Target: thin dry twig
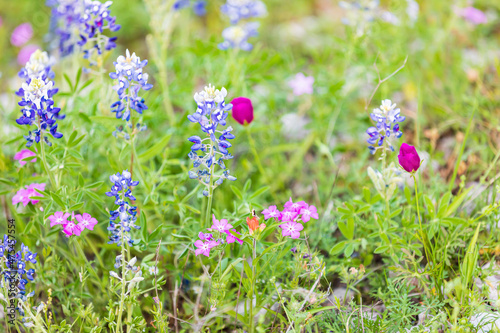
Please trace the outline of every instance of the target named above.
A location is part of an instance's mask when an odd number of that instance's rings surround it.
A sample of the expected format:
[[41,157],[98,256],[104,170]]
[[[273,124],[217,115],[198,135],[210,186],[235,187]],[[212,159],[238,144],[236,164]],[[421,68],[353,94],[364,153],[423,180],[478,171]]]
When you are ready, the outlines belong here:
[[408,58],[408,56],[407,55],[402,65],[392,73],[388,76],[383,79],[381,79],[379,70],[378,69],[377,64],[378,54],[373,65],[374,66],[378,76],[378,83],[374,89],[369,99],[366,103],[365,107],[365,111],[369,110],[368,109],[369,104],[370,105],[373,98],[380,85],[392,77],[404,68],[407,62]]

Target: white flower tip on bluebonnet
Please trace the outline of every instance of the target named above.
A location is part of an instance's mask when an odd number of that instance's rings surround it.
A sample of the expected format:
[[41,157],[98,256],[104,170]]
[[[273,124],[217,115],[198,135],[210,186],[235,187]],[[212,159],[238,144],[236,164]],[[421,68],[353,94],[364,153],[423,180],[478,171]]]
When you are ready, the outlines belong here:
[[39,49],[32,53],[29,60],[25,66],[27,73],[30,78],[34,77],[38,77],[43,75],[47,67],[50,67],[54,62],[53,58],[49,57],[48,53]]
[[194,99],[197,103],[198,104],[202,104],[206,102],[211,102],[222,103],[227,95],[227,91],[223,86],[220,91],[210,84],[207,86],[205,86],[204,90],[203,90],[194,94]]
[[131,178],[131,174],[132,173],[128,172],[128,170],[125,170],[122,172],[122,176],[127,179],[130,179]]
[[392,13],[388,11],[383,11],[380,15],[381,19],[386,22],[391,24],[397,26],[400,24],[400,20],[397,16]]
[[112,174],[109,178],[112,183],[113,183],[117,182],[120,178],[115,174]]
[[51,88],[52,90],[53,82],[51,81],[46,82],[40,78],[32,78],[32,79],[29,85],[25,82],[22,84],[22,88],[24,91],[24,96],[25,100],[33,102],[39,110],[42,106],[40,105],[42,98],[48,99],[48,92]]
[[121,280],[121,279],[116,272],[112,271],[110,271],[110,275],[113,277],[118,279]]
[[410,22],[414,23],[418,18],[419,12],[419,3],[414,0],[407,0],[407,7],[406,12],[410,20]]
[[134,266],[137,261],[137,259],[138,258],[134,257],[129,261],[129,265],[132,266]]

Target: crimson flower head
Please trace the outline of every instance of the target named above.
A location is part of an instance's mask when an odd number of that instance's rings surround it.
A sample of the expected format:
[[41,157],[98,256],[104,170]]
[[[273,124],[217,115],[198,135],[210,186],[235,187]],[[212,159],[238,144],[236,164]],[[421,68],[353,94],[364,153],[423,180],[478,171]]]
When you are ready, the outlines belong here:
[[231,103],[233,106],[232,111],[232,115],[235,120],[242,125],[250,124],[254,118],[253,106],[251,100],[245,97],[239,97],[232,100]]
[[414,146],[409,145],[405,143],[403,143],[400,148],[400,151],[398,157],[399,163],[403,169],[410,173],[417,171],[420,166],[420,158]]

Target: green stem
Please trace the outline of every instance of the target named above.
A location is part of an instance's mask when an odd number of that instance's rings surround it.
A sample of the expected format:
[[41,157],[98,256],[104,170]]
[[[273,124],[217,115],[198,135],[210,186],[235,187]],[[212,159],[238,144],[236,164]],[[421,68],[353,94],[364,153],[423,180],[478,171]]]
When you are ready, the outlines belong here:
[[125,249],[123,236],[123,232],[122,231],[121,240],[121,257],[122,271],[121,290],[120,301],[116,330],[115,332],[118,333],[123,330],[122,329],[121,324],[122,318],[124,299],[126,284],[126,274],[125,253]]
[[40,142],[41,150],[41,154],[42,164],[46,172],[49,177],[51,185],[54,191],[57,189],[56,182],[56,181],[53,174],[50,171],[50,169],[46,160],[44,139],[43,134],[42,135]]
[[415,173],[412,173],[411,175],[414,181],[415,187],[416,204],[417,208],[417,213],[419,222],[421,237],[422,244],[423,244],[426,255],[428,261],[431,260],[427,246],[426,238],[423,230],[420,213],[419,210],[418,188],[417,182],[416,180]]
[[[211,167],[210,168],[210,175],[209,186],[208,193],[209,191],[208,199],[208,203],[206,209],[205,220],[206,224],[205,227],[206,227],[210,226],[210,222],[212,206],[213,198],[213,178],[215,163],[212,163]],[[210,154],[211,157],[214,152],[213,151],[214,142],[211,139]]]
[[256,269],[255,261],[256,257],[256,240],[257,239],[253,238],[252,260],[252,277],[250,294],[249,307],[249,331],[250,333],[254,333],[254,327],[253,323],[254,319],[253,312],[253,302],[255,291]]

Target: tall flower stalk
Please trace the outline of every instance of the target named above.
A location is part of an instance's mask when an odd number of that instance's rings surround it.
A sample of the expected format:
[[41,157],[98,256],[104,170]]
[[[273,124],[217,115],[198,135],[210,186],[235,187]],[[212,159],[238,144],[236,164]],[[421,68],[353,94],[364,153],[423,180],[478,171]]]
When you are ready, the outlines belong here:
[[[369,137],[366,141],[370,144],[369,149],[372,155],[381,150],[382,170],[382,175],[387,175],[386,183],[390,183],[391,179],[395,177],[394,171],[392,166],[386,167],[387,153],[395,151],[392,142],[393,138],[399,139],[403,134],[403,133],[400,129],[399,123],[403,122],[406,118],[400,115],[400,109],[395,107],[396,105],[390,99],[383,100],[379,108],[374,109],[370,116],[376,125],[369,128],[366,132]],[[388,217],[390,213],[390,208],[389,204],[390,196],[384,196],[385,202],[385,213]]]
[[[226,120],[228,116],[228,112],[232,109],[232,104],[225,104],[225,99],[227,92],[225,88],[217,89],[209,84],[204,90],[195,94],[194,98],[197,104],[197,109],[195,113],[188,116],[189,121],[200,124],[201,130],[205,133],[206,137],[202,139],[198,136],[191,136],[188,140],[193,143],[191,151],[188,155],[193,163],[193,169],[188,172],[189,178],[198,180],[200,184],[204,186],[203,195],[208,197],[208,203],[206,211],[206,225],[209,224],[214,189],[221,185],[225,179],[233,181],[237,179],[233,176],[231,176],[226,168],[224,161],[234,158],[228,150],[232,145],[228,140],[234,139],[231,126],[224,129],[217,129],[221,126],[226,126]],[[223,172],[216,174],[215,170],[216,164]],[[197,155],[199,151],[202,155]]]
[[35,143],[42,143],[40,148],[42,164],[50,180],[52,187],[56,189],[56,180],[46,160],[44,143],[50,146],[52,145],[48,137],[49,133],[53,138],[60,139],[63,135],[57,131],[58,126],[57,121],[66,117],[60,114],[61,108],[54,106],[53,96],[58,92],[58,88],[54,87],[53,79],[55,75],[51,68],[52,62],[47,53],[37,49],[31,56],[25,67],[19,73],[19,77],[25,80],[21,88],[15,93],[22,98],[18,104],[22,107],[21,111],[22,115],[16,120],[17,124],[29,126],[35,125],[36,129],[32,132],[31,129],[24,137],[27,141],[26,147],[30,147]]
[[110,223],[108,230],[112,233],[109,239],[109,244],[116,243],[121,249],[121,253],[117,260],[116,268],[122,267],[121,278],[114,275],[113,276],[119,278],[121,282],[121,289],[119,311],[118,311],[116,332],[121,331],[121,323],[123,311],[123,307],[126,296],[126,286],[127,264],[120,261],[125,259],[126,249],[125,244],[132,246],[135,242],[131,237],[130,232],[132,228],[139,229],[141,228],[135,224],[137,220],[137,207],[132,205],[132,202],[136,200],[132,193],[132,188],[138,185],[139,181],[132,181],[131,174],[128,170],[124,170],[122,174],[118,173],[110,176],[110,180],[113,184],[110,191],[106,193],[107,197],[115,197],[115,204],[119,206],[118,209],[110,212]]

